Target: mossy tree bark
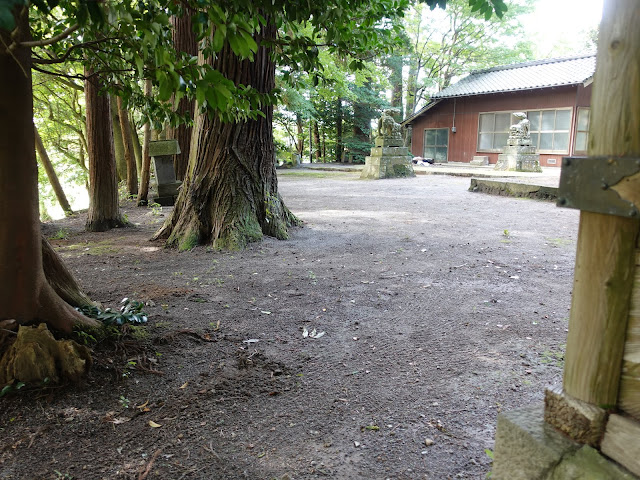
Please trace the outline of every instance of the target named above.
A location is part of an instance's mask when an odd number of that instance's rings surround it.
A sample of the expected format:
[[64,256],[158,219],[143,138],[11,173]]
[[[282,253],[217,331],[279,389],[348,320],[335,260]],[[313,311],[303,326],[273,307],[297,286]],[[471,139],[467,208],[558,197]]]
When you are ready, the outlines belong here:
[[[234,249],[243,248],[248,242],[260,240],[264,234],[284,240],[288,235],[288,228],[298,221],[286,208],[278,192],[275,165],[275,153],[272,132],[273,106],[267,106],[262,109],[265,118],[237,123],[223,123],[218,117],[199,116],[195,125],[191,148],[189,167],[173,212],[154,238],[166,238],[169,245],[175,245],[182,249],[189,249],[198,244],[211,244],[217,248]],[[213,66],[237,84],[250,85],[263,93],[271,92],[275,84],[275,65],[268,49],[260,45],[253,62],[238,60],[228,45],[216,57]],[[263,39],[275,39],[275,25],[268,24],[256,38],[259,46]]]
[[125,225],[120,215],[118,200],[118,194],[113,134],[111,126],[111,110],[109,96],[100,94],[101,85],[99,77],[88,70],[84,73],[87,77],[85,84],[88,153],[89,159],[89,177],[90,203],[86,225],[87,231],[104,231],[117,227]]
[[[48,282],[44,273],[38,205],[37,174],[31,81],[30,48],[19,46],[19,42],[29,40],[28,9],[24,7],[20,13],[15,12],[18,29],[12,36],[8,32],[0,30],[0,106],[0,320],[13,319],[22,325],[43,322],[56,329],[69,332],[74,324],[96,325],[96,322],[81,315],[62,299]],[[4,45],[11,45],[15,40],[18,46],[9,52]]]

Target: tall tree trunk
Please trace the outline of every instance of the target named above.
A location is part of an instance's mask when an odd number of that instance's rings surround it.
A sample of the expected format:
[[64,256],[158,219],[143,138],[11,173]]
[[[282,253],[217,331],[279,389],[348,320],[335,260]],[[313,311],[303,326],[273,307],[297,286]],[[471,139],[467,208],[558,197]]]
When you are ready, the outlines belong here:
[[[297,219],[286,208],[278,192],[275,165],[275,150],[272,131],[273,106],[262,107],[264,117],[239,123],[222,123],[219,118],[200,114],[196,122],[188,171],[173,212],[154,238],[167,238],[170,245],[176,245],[181,249],[189,249],[198,244],[212,244],[217,248],[235,249],[244,247],[248,242],[260,240],[263,234],[281,239],[287,238],[289,226],[297,223]],[[270,92],[275,86],[275,65],[269,49],[261,45],[262,39],[273,40],[277,31],[274,23],[269,22],[255,38],[259,46],[254,62],[239,60],[226,44],[216,57],[212,65],[237,84],[251,85],[262,93]]]
[[302,117],[298,114],[296,114],[297,139],[296,146],[296,152],[302,157],[304,150],[304,126]]
[[403,58],[399,55],[393,55],[388,58],[386,63],[388,68],[390,69],[390,81],[392,89],[391,106],[398,112],[394,116],[397,121],[401,121],[404,116],[402,99],[403,87],[402,73],[403,63]]
[[[139,206],[144,206],[148,204],[148,197],[150,178],[150,163],[149,148],[151,137],[151,126],[149,121],[147,121],[144,126],[143,133],[143,139],[142,156],[143,160],[142,167],[140,188],[138,193],[137,204]],[[148,78],[145,82],[145,95],[150,96],[151,94],[151,80]]]
[[124,152],[124,145],[118,112],[117,103],[114,96],[109,96],[110,106],[110,112],[112,125],[114,149],[114,152],[116,164],[117,180],[118,182],[126,180],[127,176],[127,165]]
[[336,139],[335,162],[341,163],[343,159],[343,154],[344,150],[343,143],[343,119],[342,98],[338,98],[336,104]]
[[137,195],[138,191],[138,183],[137,170],[134,155],[134,149],[128,112],[124,108],[121,97],[117,97],[117,104],[119,121],[121,130],[124,149],[124,156],[127,168],[127,191],[129,195]]
[[320,135],[319,131],[318,122],[314,120],[313,125],[313,135],[316,151],[315,149],[315,154],[316,162],[319,162],[321,158],[322,150],[321,152]]
[[98,75],[91,76],[91,71],[87,69],[85,74],[88,78],[85,83],[85,93],[90,181],[90,203],[86,226],[87,231],[104,231],[117,227],[125,225],[120,215],[118,200],[118,194],[113,134],[111,126],[111,113],[109,96],[100,94],[101,83]]
[[35,145],[38,155],[58,201],[66,216],[72,215],[73,213],[69,203],[48,155],[37,129],[34,124]]
[[134,152],[137,174],[139,178],[141,178],[142,172],[143,155],[142,151],[142,147],[133,116],[132,113],[129,117],[129,123],[131,127],[131,136],[133,143]]
[[409,62],[409,68],[406,92],[406,115],[407,117],[413,114],[415,109],[416,105],[417,77],[417,71],[418,69],[416,63],[419,60],[411,58]]
[[[198,47],[196,39],[192,26],[191,17],[194,12],[188,8],[182,16],[174,16],[170,19],[173,26],[173,40],[175,51],[185,52],[193,56],[198,56]],[[177,180],[184,180],[188,168],[190,152],[190,147],[192,132],[192,122],[186,124],[182,124],[174,128],[170,126],[167,130],[167,138],[177,140],[180,147],[181,153],[174,156],[174,168]],[[195,113],[195,100],[190,100],[183,97],[178,103],[176,112],[181,115],[187,115],[192,121]]]
[[[31,81],[30,48],[20,47],[20,42],[29,41],[28,8],[23,8],[16,16],[18,28],[12,37],[8,32],[0,30],[0,133],[0,286],[0,319],[14,319],[21,325],[43,320],[52,327],[69,332],[75,323],[96,324],[78,313],[58,296],[46,279],[43,267],[41,238],[38,205],[37,174]],[[12,45],[14,40],[18,46],[9,53],[4,45]]]

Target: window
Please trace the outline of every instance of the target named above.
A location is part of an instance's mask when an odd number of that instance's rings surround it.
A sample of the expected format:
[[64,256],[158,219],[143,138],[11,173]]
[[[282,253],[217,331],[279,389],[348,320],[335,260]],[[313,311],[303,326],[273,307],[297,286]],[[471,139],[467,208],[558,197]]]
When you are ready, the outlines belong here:
[[511,123],[511,112],[494,112],[490,113],[481,113],[479,116],[479,127],[477,151],[501,151],[507,144],[508,134]]
[[588,134],[590,122],[590,108],[578,107],[577,118],[576,133],[574,151],[577,154],[587,154]]
[[424,129],[424,135],[423,158],[431,158],[439,163],[443,163],[447,162],[448,136],[448,128],[440,128],[436,129]]
[[527,115],[530,122],[530,130],[532,141],[532,145],[537,147],[537,150],[542,153],[552,153],[569,154],[569,138],[571,126],[572,113],[572,109],[557,109],[555,110],[544,110],[528,111]]
[[[569,138],[571,126],[572,110],[568,109],[536,110],[526,112],[530,123],[530,131],[533,145],[540,153],[569,153]],[[477,147],[477,152],[501,152],[507,144],[510,125],[517,123],[511,112],[488,112],[479,114],[478,142]]]

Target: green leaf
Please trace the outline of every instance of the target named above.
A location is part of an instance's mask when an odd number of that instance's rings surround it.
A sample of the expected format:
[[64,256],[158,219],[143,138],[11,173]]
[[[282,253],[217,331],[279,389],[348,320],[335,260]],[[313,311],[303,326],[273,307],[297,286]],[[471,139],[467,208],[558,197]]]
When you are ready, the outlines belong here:
[[222,25],[215,29],[215,33],[213,38],[212,47],[214,51],[218,52],[223,48],[224,41],[226,34],[226,26]]

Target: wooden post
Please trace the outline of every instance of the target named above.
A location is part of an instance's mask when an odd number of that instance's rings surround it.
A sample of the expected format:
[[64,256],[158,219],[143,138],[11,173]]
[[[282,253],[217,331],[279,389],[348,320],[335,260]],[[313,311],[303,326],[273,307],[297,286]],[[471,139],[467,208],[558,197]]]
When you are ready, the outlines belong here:
[[[617,404],[617,399],[632,284],[635,266],[634,252],[640,224],[639,220],[582,211],[581,215],[575,267],[574,284],[564,371],[564,391],[577,399],[606,408]],[[640,3],[636,0],[606,0],[600,28],[596,70],[592,93],[589,155],[626,156],[640,156],[640,39]]]

